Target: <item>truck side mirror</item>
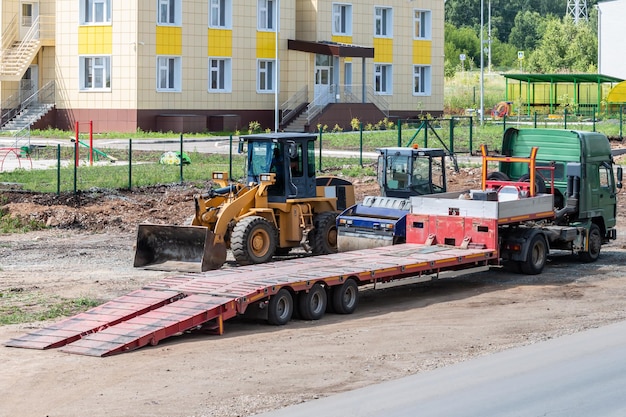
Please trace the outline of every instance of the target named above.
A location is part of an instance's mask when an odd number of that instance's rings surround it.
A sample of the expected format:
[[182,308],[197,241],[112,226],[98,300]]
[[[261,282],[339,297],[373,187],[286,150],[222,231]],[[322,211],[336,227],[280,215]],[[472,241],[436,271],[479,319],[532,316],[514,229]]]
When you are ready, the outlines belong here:
[[244,141],[240,140],[238,146],[238,153],[240,154],[245,153]]
[[617,168],[617,188],[621,189],[622,187],[623,168],[620,166],[618,167]]

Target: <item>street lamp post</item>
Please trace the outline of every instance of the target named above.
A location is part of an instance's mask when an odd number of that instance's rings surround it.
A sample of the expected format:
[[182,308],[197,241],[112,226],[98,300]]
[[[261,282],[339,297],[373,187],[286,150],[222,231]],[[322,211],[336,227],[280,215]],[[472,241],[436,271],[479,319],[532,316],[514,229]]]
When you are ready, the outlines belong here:
[[484,36],[483,32],[484,22],[484,0],[481,0],[480,23],[480,110],[479,108],[480,116],[480,125],[482,126],[484,123],[484,60]]

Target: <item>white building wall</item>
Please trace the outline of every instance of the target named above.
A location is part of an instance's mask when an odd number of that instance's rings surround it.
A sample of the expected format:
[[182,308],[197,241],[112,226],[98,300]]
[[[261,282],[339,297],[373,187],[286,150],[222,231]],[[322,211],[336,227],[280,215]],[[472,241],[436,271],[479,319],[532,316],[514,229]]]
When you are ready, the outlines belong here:
[[598,15],[599,22],[598,49],[599,53],[598,62],[598,72],[601,74],[626,79],[626,64],[623,57],[624,53],[623,43],[626,36],[626,26],[624,26],[624,19],[626,15],[626,0],[613,0],[598,2],[599,16]]

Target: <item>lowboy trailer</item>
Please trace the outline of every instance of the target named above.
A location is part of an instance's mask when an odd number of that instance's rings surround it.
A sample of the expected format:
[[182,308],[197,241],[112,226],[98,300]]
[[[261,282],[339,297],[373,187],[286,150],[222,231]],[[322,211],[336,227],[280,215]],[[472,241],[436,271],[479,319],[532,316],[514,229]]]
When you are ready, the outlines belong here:
[[[537,148],[532,148],[528,158],[504,156],[499,158],[489,157],[483,147],[483,166],[490,161],[527,165],[531,173],[529,181],[486,180],[487,172],[483,169],[482,190],[411,197],[411,212],[407,217],[406,243],[402,244],[193,274],[173,275],[87,311],[44,328],[8,341],[5,346],[39,349],[60,348],[64,352],[95,356],[108,356],[155,344],[163,339],[200,328],[222,335],[226,320],[239,316],[263,318],[273,325],[285,325],[295,315],[306,320],[318,320],[328,311],[348,315],[357,309],[360,286],[374,283],[374,288],[432,280],[448,275],[463,274],[511,262],[525,274],[540,274],[551,247],[569,250],[580,255],[583,261],[595,261],[599,255],[600,245],[616,235],[609,222],[598,225],[598,217],[581,222],[579,201],[594,181],[601,181],[613,195],[621,185],[621,168],[615,182],[611,161],[602,161],[599,166],[611,174],[601,178],[583,173],[596,171],[575,165],[567,168],[567,186],[561,208],[555,209],[555,194],[536,192],[535,181]],[[550,191],[557,188],[551,183]]]

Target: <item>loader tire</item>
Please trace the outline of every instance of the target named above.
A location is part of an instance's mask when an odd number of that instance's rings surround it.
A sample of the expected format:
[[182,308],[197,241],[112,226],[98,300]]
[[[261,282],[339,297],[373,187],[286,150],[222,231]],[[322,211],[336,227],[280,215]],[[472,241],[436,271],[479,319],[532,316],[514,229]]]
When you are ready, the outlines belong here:
[[324,212],[315,216],[314,221],[314,228],[309,235],[309,245],[311,246],[313,255],[318,255],[329,254],[338,252],[337,245],[337,237],[336,214],[331,212]]
[[234,226],[231,238],[231,249],[236,260],[239,265],[248,265],[268,262],[273,256],[275,252],[277,244],[277,232],[273,224],[272,224],[264,218],[259,216],[250,216],[242,219]]

